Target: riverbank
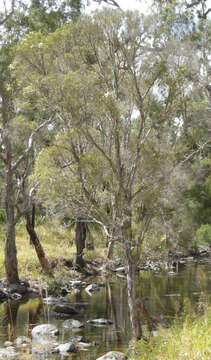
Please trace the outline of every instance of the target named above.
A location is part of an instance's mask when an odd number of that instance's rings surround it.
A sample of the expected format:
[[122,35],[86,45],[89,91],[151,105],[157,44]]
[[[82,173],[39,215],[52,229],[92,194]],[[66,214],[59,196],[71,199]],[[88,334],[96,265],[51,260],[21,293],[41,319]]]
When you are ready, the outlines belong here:
[[179,320],[184,322],[178,325],[176,320],[175,324],[168,329],[162,328],[161,327],[155,336],[151,336],[148,341],[142,339],[132,346],[128,354],[129,357],[137,360],[201,360],[211,360],[211,307],[207,306],[203,303],[200,310],[201,315],[189,312],[185,317]]
[[[17,225],[17,232],[16,236],[17,242],[17,250],[19,273],[20,279],[25,281],[37,289],[48,288],[48,293],[60,295],[60,289],[68,284],[70,279],[82,279],[88,276],[109,275],[116,273],[124,277],[125,273],[124,262],[122,258],[121,249],[115,248],[114,260],[107,261],[107,256],[106,239],[103,238],[103,234],[98,232],[92,231],[92,239],[95,246],[93,250],[84,249],[84,257],[86,264],[85,268],[81,270],[75,265],[74,261],[76,253],[75,242],[75,233],[73,228],[66,228],[56,223],[51,223],[37,224],[36,229],[39,238],[51,267],[50,271],[43,271],[39,263],[34,247],[30,244],[29,237],[24,224]],[[174,250],[174,252],[169,251],[162,242],[158,250],[149,252],[145,248],[137,271],[148,271],[168,273],[177,272],[179,267],[189,263],[211,262],[211,258],[209,248],[204,246],[200,247],[198,253],[195,254],[183,249]],[[4,228],[0,234],[0,277],[3,283],[5,283],[4,257]]]

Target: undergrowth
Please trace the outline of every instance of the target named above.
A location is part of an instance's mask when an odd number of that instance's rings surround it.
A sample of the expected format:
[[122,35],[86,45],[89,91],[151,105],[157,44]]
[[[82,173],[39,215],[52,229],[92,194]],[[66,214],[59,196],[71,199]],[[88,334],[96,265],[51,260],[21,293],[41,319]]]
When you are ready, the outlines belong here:
[[141,339],[143,340],[138,341],[130,352],[130,357],[136,360],[207,360],[211,360],[211,307],[207,307],[202,315],[196,315],[190,314],[185,317],[184,321],[181,325],[176,324],[167,329],[159,329],[157,337],[151,337],[148,341]]

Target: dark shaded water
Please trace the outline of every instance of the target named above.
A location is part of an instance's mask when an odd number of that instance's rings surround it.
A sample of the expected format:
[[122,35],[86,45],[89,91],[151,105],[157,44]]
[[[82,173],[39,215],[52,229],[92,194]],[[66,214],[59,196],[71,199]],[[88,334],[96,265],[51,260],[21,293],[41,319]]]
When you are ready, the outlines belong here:
[[[30,336],[30,332],[34,325],[42,323],[48,323],[56,324],[60,331],[59,341],[64,342],[74,335],[83,335],[91,341],[95,341],[97,345],[77,354],[77,358],[86,359],[95,359],[110,350],[126,350],[131,336],[130,322],[127,303],[126,280],[117,276],[110,278],[87,279],[90,282],[104,282],[106,286],[91,296],[83,289],[73,292],[66,297],[69,301],[70,305],[75,307],[79,310],[79,314],[71,317],[83,322],[85,327],[82,331],[75,333],[63,329],[62,324],[64,320],[57,320],[49,314],[53,307],[45,305],[40,299],[31,300],[25,303],[21,302],[7,303],[0,305],[0,346],[7,340],[12,340],[21,335]],[[201,265],[191,264],[186,266],[177,273],[163,274],[155,274],[151,272],[141,272],[137,279],[137,285],[140,297],[148,314],[159,322],[170,325],[175,318],[179,319],[181,314],[193,310],[197,310],[204,301],[211,303],[211,264]],[[87,319],[105,318],[113,320],[113,325],[109,325],[104,327],[96,327],[87,323]],[[143,315],[143,327],[147,321],[146,316]]]

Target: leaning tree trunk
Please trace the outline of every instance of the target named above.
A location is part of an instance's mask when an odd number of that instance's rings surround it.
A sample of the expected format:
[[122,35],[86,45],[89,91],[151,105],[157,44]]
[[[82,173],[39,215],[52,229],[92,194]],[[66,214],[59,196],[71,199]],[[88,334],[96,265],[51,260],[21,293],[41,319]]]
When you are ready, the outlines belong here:
[[76,243],[76,247],[77,251],[76,258],[76,265],[77,265],[81,268],[83,268],[85,266],[85,262],[83,258],[83,251],[85,247],[86,233],[86,223],[82,221],[78,220],[76,223],[76,239],[75,237]]
[[27,212],[25,216],[26,220],[26,228],[28,233],[30,237],[30,243],[33,244],[37,255],[41,266],[43,270],[47,270],[50,269],[50,265],[48,259],[46,258],[44,250],[40,242],[34,227],[33,219],[31,219],[31,215],[30,212]]

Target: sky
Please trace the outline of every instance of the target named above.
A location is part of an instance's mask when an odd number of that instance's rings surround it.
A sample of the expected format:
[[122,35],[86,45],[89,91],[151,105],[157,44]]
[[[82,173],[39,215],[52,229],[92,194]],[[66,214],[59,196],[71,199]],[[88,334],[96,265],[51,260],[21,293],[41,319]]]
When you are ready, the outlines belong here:
[[[150,5],[151,1],[152,0],[116,0],[116,1],[122,9],[123,10],[138,10],[141,12],[146,12]],[[89,6],[90,10],[95,10],[93,9],[99,8],[99,4],[92,2],[92,5]],[[102,2],[101,6],[105,6],[105,3]]]

